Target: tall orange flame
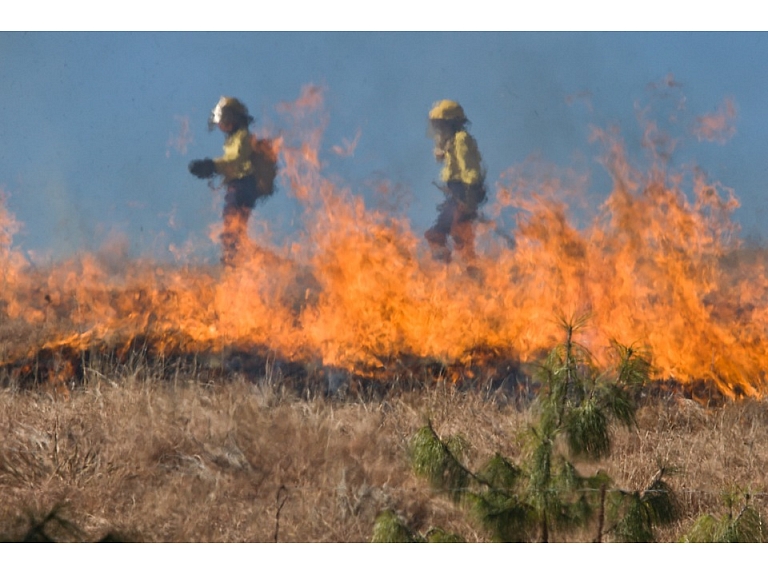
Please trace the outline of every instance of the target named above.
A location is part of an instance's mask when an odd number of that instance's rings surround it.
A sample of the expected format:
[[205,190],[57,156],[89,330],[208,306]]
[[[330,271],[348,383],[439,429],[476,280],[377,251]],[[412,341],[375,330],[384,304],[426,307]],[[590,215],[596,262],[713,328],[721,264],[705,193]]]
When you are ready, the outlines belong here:
[[[305,208],[304,231],[279,246],[260,236],[237,268],[225,270],[197,265],[171,266],[143,260],[129,261],[118,270],[111,269],[98,254],[88,254],[41,269],[31,269],[11,244],[17,223],[0,203],[1,311],[9,321],[40,328],[48,346],[68,345],[79,348],[149,336],[165,350],[220,350],[228,346],[262,346],[293,360],[312,360],[362,373],[375,370],[393,358],[408,355],[469,364],[479,360],[475,350],[492,349],[527,362],[560,339],[557,315],[591,314],[590,329],[582,335],[599,360],[606,358],[612,340],[648,347],[660,377],[713,382],[728,396],[764,394],[768,358],[765,328],[768,311],[768,287],[764,254],[743,248],[731,216],[738,203],[732,192],[708,180],[703,172],[673,174],[659,159],[646,173],[633,168],[616,133],[596,130],[593,137],[605,148],[604,162],[614,186],[592,222],[581,230],[572,222],[567,201],[585,183],[551,175],[532,181],[519,169],[508,170],[486,210],[493,218],[478,225],[478,274],[468,274],[463,262],[436,263],[405,217],[366,207],[361,197],[323,177],[319,151],[324,124],[321,90],[308,87],[298,101],[278,107],[293,127],[283,132],[279,144],[284,186]],[[517,215],[515,232],[505,233],[493,222],[511,213]]]

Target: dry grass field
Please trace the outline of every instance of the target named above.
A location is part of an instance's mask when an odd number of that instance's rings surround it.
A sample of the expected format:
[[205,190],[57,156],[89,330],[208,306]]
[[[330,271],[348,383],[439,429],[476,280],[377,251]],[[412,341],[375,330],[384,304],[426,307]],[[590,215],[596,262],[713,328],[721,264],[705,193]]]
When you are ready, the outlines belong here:
[[[201,377],[161,379],[147,367],[140,367],[114,378],[94,370],[68,397],[40,390],[2,389],[0,399],[0,539],[18,542],[38,526],[46,537],[60,541],[97,541],[104,538],[148,542],[369,542],[377,513],[393,508],[413,530],[423,533],[435,525],[459,534],[470,542],[488,541],[488,534],[463,511],[412,473],[409,465],[408,441],[429,417],[439,434],[462,434],[470,444],[470,466],[499,451],[514,461],[521,454],[521,434],[531,422],[531,411],[493,393],[462,392],[440,383],[420,391],[394,393],[383,399],[333,398],[296,395],[282,376],[270,374],[251,382],[240,376],[210,381]],[[675,472],[667,477],[681,502],[681,519],[658,533],[659,541],[677,541],[701,513],[727,513],[721,493],[736,490],[751,493],[751,502],[764,514],[766,507],[768,448],[768,403],[749,400],[711,409],[680,397],[649,400],[639,408],[636,429],[615,428],[613,454],[600,465],[621,489],[642,489],[661,465]],[[43,522],[53,510],[53,520]]]

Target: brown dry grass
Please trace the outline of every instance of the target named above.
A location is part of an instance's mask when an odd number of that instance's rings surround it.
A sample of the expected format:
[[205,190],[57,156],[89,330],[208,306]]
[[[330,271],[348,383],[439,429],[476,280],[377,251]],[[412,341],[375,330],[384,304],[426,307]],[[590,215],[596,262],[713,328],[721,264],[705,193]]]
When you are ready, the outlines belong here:
[[[115,380],[91,369],[82,388],[72,392],[68,399],[43,393],[5,389],[0,394],[0,538],[16,539],[29,527],[30,517],[40,517],[58,505],[64,505],[61,514],[81,529],[78,536],[63,532],[61,538],[95,541],[110,533],[134,540],[164,542],[274,542],[368,542],[377,513],[388,507],[396,510],[421,533],[436,525],[461,534],[469,541],[487,541],[487,535],[463,512],[411,473],[407,456],[408,440],[429,416],[439,434],[461,433],[471,443],[470,465],[476,465],[497,450],[515,460],[521,452],[520,435],[531,421],[530,412],[479,392],[461,393],[443,386],[373,401],[300,398],[285,390],[281,378],[269,375],[254,383],[238,378],[211,382],[193,378],[168,382],[139,367]],[[700,512],[723,513],[719,492],[736,486],[750,489],[760,510],[765,513],[765,464],[768,459],[767,402],[734,403],[713,411],[680,399],[655,401],[639,409],[637,430],[616,430],[614,455],[601,465],[621,488],[641,489],[661,464],[678,469],[670,479],[684,507],[681,521],[661,533],[663,541],[676,541]]]

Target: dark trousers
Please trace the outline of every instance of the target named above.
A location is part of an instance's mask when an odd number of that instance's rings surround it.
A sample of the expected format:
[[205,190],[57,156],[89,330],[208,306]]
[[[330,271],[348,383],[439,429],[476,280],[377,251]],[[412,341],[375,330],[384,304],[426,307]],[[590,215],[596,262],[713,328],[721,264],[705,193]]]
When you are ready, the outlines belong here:
[[245,178],[234,180],[228,183],[224,201],[225,201],[222,215],[223,221],[223,229],[220,237],[222,248],[222,254],[221,261],[226,265],[233,267],[243,244],[247,242],[247,226],[250,215],[258,195],[255,177],[250,176]]
[[473,224],[477,217],[477,210],[470,208],[453,196],[449,196],[443,203],[438,206],[438,216],[434,225],[425,233],[425,237],[430,245],[434,258],[450,262],[451,253],[448,243],[448,236],[453,240],[454,247],[466,261],[474,260],[474,231]]

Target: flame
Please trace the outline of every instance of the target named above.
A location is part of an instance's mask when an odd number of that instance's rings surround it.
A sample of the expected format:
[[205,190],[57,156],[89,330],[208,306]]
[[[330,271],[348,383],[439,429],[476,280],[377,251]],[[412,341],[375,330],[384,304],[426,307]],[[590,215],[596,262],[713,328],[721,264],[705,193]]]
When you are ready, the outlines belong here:
[[[733,192],[708,179],[704,172],[676,173],[665,164],[668,154],[657,154],[649,171],[633,166],[616,131],[595,130],[592,139],[604,148],[603,163],[613,181],[612,190],[591,222],[579,228],[569,210],[588,183],[585,177],[540,167],[531,174],[528,165],[506,171],[486,211],[492,218],[478,224],[476,273],[467,273],[466,262],[436,263],[406,218],[384,209],[367,207],[360,195],[324,177],[319,150],[326,119],[322,107],[322,90],[308,86],[297,101],[277,107],[289,125],[278,140],[284,189],[305,207],[303,230],[279,245],[251,225],[252,243],[234,269],[134,260],[108,250],[33,269],[11,244],[18,225],[2,201],[0,209],[1,312],[10,324],[31,327],[45,349],[120,346],[142,338],[152,341],[160,353],[222,350],[230,346],[267,349],[295,361],[315,361],[367,375],[404,355],[472,366],[492,355],[532,361],[562,337],[556,318],[590,314],[589,329],[581,336],[600,361],[607,358],[612,340],[649,348],[660,378],[712,382],[728,397],[764,395],[768,360],[765,327],[768,316],[768,283],[765,253],[743,247],[731,214],[739,205]],[[5,357],[29,355],[30,342],[5,346]],[[501,220],[515,218],[514,232],[503,231]],[[649,147],[662,140],[647,136]]]

